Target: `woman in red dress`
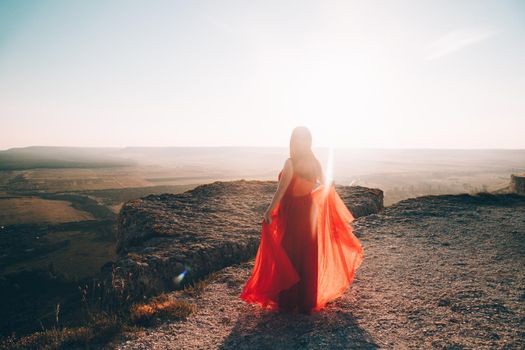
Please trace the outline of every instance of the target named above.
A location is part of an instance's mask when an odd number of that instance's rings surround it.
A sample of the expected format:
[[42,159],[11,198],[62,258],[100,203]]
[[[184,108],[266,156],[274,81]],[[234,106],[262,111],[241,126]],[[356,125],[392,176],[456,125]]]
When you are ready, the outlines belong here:
[[249,303],[253,303],[269,309],[288,312],[310,314],[321,310],[327,303],[343,294],[353,280],[355,272],[363,260],[363,250],[359,240],[353,234],[351,224],[353,217],[335,190],[334,183],[326,185],[321,166],[311,149],[311,134],[306,127],[298,127],[293,130],[290,142],[290,155],[279,175],[279,183],[271,203],[265,213],[262,222],[261,239],[252,273],[243,288],[240,298]]

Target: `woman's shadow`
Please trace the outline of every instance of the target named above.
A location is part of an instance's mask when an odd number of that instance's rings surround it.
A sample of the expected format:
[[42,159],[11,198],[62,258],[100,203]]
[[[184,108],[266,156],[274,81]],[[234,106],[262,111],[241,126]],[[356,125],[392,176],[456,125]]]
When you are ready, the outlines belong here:
[[219,349],[324,349],[375,349],[380,348],[373,341],[368,333],[360,328],[354,316],[349,312],[325,309],[312,315],[292,314],[265,310],[253,305],[244,305],[243,311],[238,318],[234,327]]

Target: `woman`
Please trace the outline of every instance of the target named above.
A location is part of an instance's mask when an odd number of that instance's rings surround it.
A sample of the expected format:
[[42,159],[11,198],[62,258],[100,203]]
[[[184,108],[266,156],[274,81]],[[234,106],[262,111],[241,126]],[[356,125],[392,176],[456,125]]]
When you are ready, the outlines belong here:
[[319,311],[330,301],[340,296],[350,286],[356,270],[363,260],[363,250],[359,241],[353,234],[350,224],[353,217],[335,190],[333,183],[326,186],[321,166],[311,150],[312,139],[309,130],[304,127],[298,127],[293,130],[290,141],[290,157],[286,161],[279,175],[278,187],[268,208],[263,216],[261,239],[252,273],[245,285],[240,297],[244,301],[257,304],[269,309],[288,312],[309,314]]

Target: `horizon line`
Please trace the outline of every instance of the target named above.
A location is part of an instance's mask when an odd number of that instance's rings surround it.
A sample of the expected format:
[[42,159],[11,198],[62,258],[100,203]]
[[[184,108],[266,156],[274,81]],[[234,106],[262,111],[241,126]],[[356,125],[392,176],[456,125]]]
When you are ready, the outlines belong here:
[[[170,148],[266,148],[287,149],[289,146],[270,146],[236,145],[204,146],[126,146],[81,146],[39,145],[31,145],[29,146],[18,146],[2,149],[0,149],[0,152],[3,152],[20,149],[37,148],[53,148],[90,149],[112,149],[121,150],[129,148],[165,148],[163,149]],[[334,149],[373,150],[471,150],[475,151],[490,150],[519,151],[525,151],[525,148],[482,148],[472,147],[468,148],[448,147],[443,147],[439,148],[435,147],[363,147],[341,146],[333,146]],[[312,146],[313,149],[327,149],[332,146]]]

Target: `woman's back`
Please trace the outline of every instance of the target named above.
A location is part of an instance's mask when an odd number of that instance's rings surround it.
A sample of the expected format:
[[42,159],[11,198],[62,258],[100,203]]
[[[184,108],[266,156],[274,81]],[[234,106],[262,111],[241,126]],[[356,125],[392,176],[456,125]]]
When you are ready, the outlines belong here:
[[317,301],[317,292],[318,266],[316,229],[317,225],[315,209],[311,194],[319,178],[315,163],[294,163],[293,176],[285,195],[281,203],[281,215],[284,223],[283,228],[283,237],[281,241],[281,245],[298,275],[300,279],[296,284],[280,292],[278,298],[278,304],[281,310],[291,311],[296,310],[309,314],[316,305]]
[[319,162],[316,158],[304,159],[298,159],[289,158],[292,160],[293,168],[293,177],[288,190],[293,196],[302,196],[310,194],[315,187],[317,182],[322,182],[323,178],[322,170]]
[[321,179],[322,173],[320,162],[316,158],[312,156],[313,157],[290,158],[292,162],[293,166],[293,170],[296,175],[314,182]]

